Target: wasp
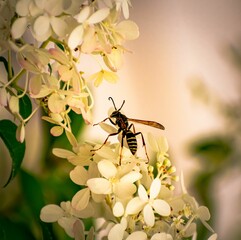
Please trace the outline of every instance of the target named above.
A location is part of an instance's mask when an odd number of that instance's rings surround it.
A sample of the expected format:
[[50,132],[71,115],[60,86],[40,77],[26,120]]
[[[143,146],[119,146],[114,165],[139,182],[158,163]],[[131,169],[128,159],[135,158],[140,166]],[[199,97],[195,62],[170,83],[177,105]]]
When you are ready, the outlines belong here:
[[105,119],[98,123],[94,124],[94,126],[106,121],[107,120],[109,120],[113,125],[118,126],[118,128],[117,132],[109,134],[103,143],[98,149],[94,149],[93,151],[96,151],[100,149],[105,145],[109,138],[109,137],[117,135],[122,132],[121,141],[121,145],[120,160],[119,164],[121,165],[121,155],[123,147],[124,140],[126,137],[126,141],[129,149],[134,156],[137,150],[137,141],[136,137],[137,135],[141,135],[142,141],[148,161],[149,163],[149,158],[147,153],[145,141],[142,132],[135,132],[135,129],[133,123],[130,124],[129,121],[146,125],[163,130],[166,128],[161,124],[157,122],[153,121],[135,119],[126,117],[125,115],[120,112],[125,102],[125,99],[123,102],[120,108],[118,110],[112,97],[107,98],[111,100],[115,109],[111,114],[110,117],[105,118]]

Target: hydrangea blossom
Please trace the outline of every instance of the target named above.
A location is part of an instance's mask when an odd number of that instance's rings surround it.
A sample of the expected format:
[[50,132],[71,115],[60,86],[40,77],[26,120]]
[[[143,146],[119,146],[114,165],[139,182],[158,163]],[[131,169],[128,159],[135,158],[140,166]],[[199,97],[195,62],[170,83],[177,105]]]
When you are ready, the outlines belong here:
[[[79,162],[70,173],[70,179],[77,184],[82,186],[82,189],[74,195],[71,201],[71,206],[77,211],[86,211],[90,205],[95,208],[105,209],[105,214],[100,216],[98,211],[94,213],[89,210],[93,217],[105,217],[106,224],[111,226],[107,232],[107,237],[109,240],[120,239],[154,239],[182,239],[196,234],[196,222],[198,218],[211,232],[214,232],[207,222],[210,217],[208,209],[203,206],[198,206],[196,200],[187,193],[183,181],[183,175],[181,178],[182,194],[175,195],[174,188],[174,184],[178,179],[175,174],[175,169],[168,157],[168,146],[167,141],[163,136],[158,138],[149,135],[148,142],[156,154],[154,159],[155,165],[150,165],[145,161],[146,167],[140,168],[140,164],[143,164],[143,158],[139,157],[138,153],[134,156],[124,147],[122,154],[123,160],[119,166],[119,159],[120,143],[107,144],[99,150],[93,152],[93,149],[98,149],[99,144],[75,144],[75,146],[83,146],[80,148],[73,147],[73,152],[54,148],[53,152],[62,157],[69,158],[83,154],[83,149],[87,150],[82,159],[85,163],[85,167]],[[99,231],[94,233],[97,238]],[[210,239],[215,239],[215,234]]]
[[[138,25],[129,19],[129,8],[131,4],[129,0],[98,0],[94,1],[74,0],[11,0],[0,2],[0,52],[5,54],[4,63],[5,70],[0,79],[0,105],[13,115],[17,125],[16,137],[18,141],[23,142],[25,138],[25,126],[38,109],[42,108],[45,113],[42,119],[54,125],[49,132],[56,137],[64,133],[72,146],[72,150],[54,148],[53,152],[56,156],[66,159],[74,166],[70,174],[70,179],[80,188],[69,201],[61,202],[59,206],[55,204],[49,204],[42,208],[40,215],[41,220],[45,222],[57,222],[65,230],[66,234],[75,239],[94,239],[104,229],[106,233],[106,238],[110,240],[119,239],[142,239],[159,240],[182,239],[196,234],[196,223],[198,219],[213,233],[212,229],[207,222],[210,217],[208,209],[204,206],[199,206],[195,199],[186,192],[182,178],[182,194],[176,196],[174,192],[174,183],[179,179],[175,174],[176,170],[169,158],[167,140],[162,136],[156,139],[152,135],[148,135],[148,144],[152,150],[154,164],[150,165],[148,160],[139,155],[139,151],[133,156],[127,147],[122,148],[120,143],[107,143],[100,150],[98,143],[79,143],[72,132],[70,111],[82,116],[86,124],[92,124],[92,109],[94,105],[94,101],[91,91],[91,80],[97,88],[104,80],[114,84],[118,79],[116,72],[123,66],[123,54],[128,51],[124,46],[125,42],[136,39],[139,35]],[[92,55],[98,61],[99,71],[88,73],[82,65],[81,61],[84,54]],[[105,222],[97,230],[93,227],[86,231],[84,224],[86,218],[96,219],[101,217]],[[34,106],[32,111],[27,116],[21,112],[22,99]],[[16,56],[18,67],[12,66],[11,56],[13,52]],[[214,240],[218,237],[214,233],[209,240]],[[110,128],[102,124],[103,129],[114,130]]]
[[[71,120],[68,115],[72,111],[81,115],[87,124],[92,123],[92,111],[94,100],[90,88],[91,80],[94,80],[94,86],[99,86],[104,79],[114,84],[118,79],[116,72],[122,65],[122,55],[126,51],[123,45],[127,40],[135,40],[139,34],[138,26],[131,20],[123,19],[122,9],[127,9],[127,4],[116,1],[50,0],[12,0],[1,2],[0,7],[1,16],[0,21],[0,52],[4,49],[15,52],[20,69],[16,75],[11,68],[11,61],[6,69],[7,73],[4,80],[0,82],[1,99],[1,106],[3,106],[14,115],[19,129],[17,136],[19,140],[24,141],[24,127],[38,109],[42,107],[47,115],[42,118],[54,125],[50,132],[53,136],[58,136],[67,131],[71,133]],[[33,99],[35,108],[27,118],[23,119],[20,113],[12,108],[13,99],[19,99],[25,96]],[[80,62],[83,53],[91,55],[99,55],[97,64],[101,67],[100,71],[86,73]],[[127,10],[124,13],[126,17]],[[99,63],[102,58],[102,64]]]

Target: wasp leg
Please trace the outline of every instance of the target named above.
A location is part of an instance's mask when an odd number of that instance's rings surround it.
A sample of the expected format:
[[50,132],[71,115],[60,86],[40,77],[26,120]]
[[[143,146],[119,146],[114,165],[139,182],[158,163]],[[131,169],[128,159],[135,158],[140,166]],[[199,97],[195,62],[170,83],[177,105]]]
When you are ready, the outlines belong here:
[[121,129],[117,129],[119,130],[115,133],[113,133],[109,134],[103,143],[100,147],[96,149],[92,149],[91,151],[97,151],[101,149],[106,143],[108,141],[109,137],[117,135],[120,133]]
[[147,159],[147,163],[149,163],[150,159],[149,161],[149,156],[148,156],[145,142],[144,137],[142,133],[143,132],[138,132],[133,134],[136,135],[134,136],[141,135],[142,139],[142,143],[144,148],[145,148],[145,151]]
[[100,122],[98,123],[92,125],[94,126],[99,125],[99,124],[104,122],[109,119],[111,121],[109,117],[107,118],[106,118]]
[[123,147],[124,137],[125,139],[125,134],[126,133],[122,132],[121,145],[120,154],[119,165],[121,165],[122,153]]

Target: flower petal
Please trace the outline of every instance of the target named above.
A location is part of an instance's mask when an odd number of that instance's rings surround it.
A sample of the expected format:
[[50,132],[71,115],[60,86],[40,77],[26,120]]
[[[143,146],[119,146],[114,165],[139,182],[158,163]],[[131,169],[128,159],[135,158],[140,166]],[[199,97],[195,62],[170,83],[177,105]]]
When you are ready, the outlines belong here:
[[107,179],[109,179],[115,176],[116,176],[117,172],[117,169],[113,163],[107,160],[103,160],[99,162],[98,165],[99,173],[100,171],[101,175]]
[[59,126],[55,126],[51,128],[50,131],[51,135],[52,135],[56,137],[62,135],[64,129],[62,128],[64,127]]
[[155,178],[152,182],[150,188],[150,199],[155,199],[158,195],[160,191],[161,187],[161,182],[159,178]]
[[157,199],[153,201],[153,205],[152,205],[155,210],[159,215],[164,216],[169,216],[171,212],[171,209],[169,205],[166,201],[159,199]]
[[74,228],[74,225],[76,221],[79,221],[79,219],[77,219],[74,217],[63,217],[58,220],[58,224],[64,229],[67,235],[73,238],[74,236],[74,231],[73,233]]
[[70,33],[68,41],[68,45],[71,49],[75,49],[77,46],[81,44],[83,40],[83,36],[84,30],[82,25],[78,25],[76,28],[75,27],[71,33]]
[[54,148],[52,151],[53,154],[58,157],[63,158],[67,158],[76,156],[73,152],[65,149],[59,148]]
[[123,20],[125,21],[122,21],[117,25],[116,30],[125,40],[133,40],[139,37],[139,29],[136,23],[132,21],[128,20]]
[[82,10],[81,10],[79,14],[78,14],[74,17],[77,21],[78,23],[82,23],[88,18],[90,14],[90,10],[91,10],[89,6],[84,7]]
[[197,213],[200,219],[204,221],[208,221],[210,218],[210,213],[208,208],[204,206],[200,206],[197,211]]
[[55,93],[51,95],[48,100],[48,104],[49,110],[53,113],[60,113],[64,111],[65,109],[65,101],[56,93]]
[[40,214],[40,219],[44,222],[49,222],[47,223],[54,222],[55,222],[63,216],[64,212],[64,210],[60,207],[59,206],[54,204],[49,204],[51,205],[47,205],[42,208]]
[[99,10],[94,13],[89,17],[87,21],[88,21],[89,24],[93,24],[98,23],[102,21],[109,15],[110,11],[110,9],[108,8],[103,8]]
[[24,33],[27,27],[27,18],[23,17],[21,18],[19,18],[15,20],[11,28],[11,33],[13,38],[16,39],[21,38]]
[[125,182],[119,182],[115,184],[114,185],[114,189],[113,191],[117,197],[122,199],[129,198],[136,192],[136,187],[133,183]]
[[88,173],[86,169],[82,166],[78,165],[80,166],[76,166],[70,173],[70,177],[73,182],[79,185],[85,185],[88,179]]
[[216,240],[218,236],[216,233],[214,234],[213,234],[207,239],[210,240]]
[[146,205],[143,210],[143,212],[144,220],[147,225],[152,227],[153,225],[154,227],[155,219],[155,218],[153,210],[151,206],[149,205],[151,204],[146,204]]
[[151,240],[173,240],[172,236],[169,234],[163,232],[161,233],[155,233],[151,238]]
[[124,213],[124,208],[122,203],[120,202],[116,202],[113,208],[113,213],[115,217],[121,217]]
[[146,190],[143,185],[140,184],[138,188],[138,194],[140,198],[143,202],[147,202],[148,200],[148,196]]
[[33,31],[34,29],[35,34],[40,36],[44,35],[49,31],[50,27],[50,20],[48,16],[39,16],[35,21],[33,27]]
[[123,239],[125,230],[123,226],[121,225],[123,224],[117,224],[113,226],[110,230],[108,234],[108,240],[121,240]]
[[27,16],[27,15],[29,12],[29,8],[30,0],[19,0],[18,2],[17,0],[16,7],[16,13],[20,16]]
[[12,113],[19,113],[19,98],[15,97],[16,96],[11,96],[9,102],[9,109],[10,109]]
[[72,205],[76,210],[80,211],[84,209],[85,209],[89,202],[90,195],[90,191],[89,188],[85,188],[81,190],[76,193],[72,199]]
[[139,213],[143,208],[146,203],[145,203],[142,201],[141,201],[139,197],[134,197],[136,198],[131,199],[128,203],[126,207],[126,214],[130,215]]
[[120,180],[122,182],[127,182],[125,183],[129,182],[127,183],[133,183],[139,180],[140,178],[141,180],[142,174],[136,171],[132,171],[122,177]]
[[112,188],[111,183],[107,180],[103,178],[92,178],[87,181],[87,185],[93,193],[100,194],[110,194],[112,192]]
[[42,82],[41,76],[40,74],[36,74],[38,75],[33,75],[35,76],[31,77],[29,85],[29,87],[31,94],[35,95],[39,94],[40,90],[41,90]]
[[62,37],[66,35],[68,26],[67,26],[66,22],[62,19],[58,17],[51,17],[51,25],[53,29],[54,32],[60,37]]
[[147,234],[144,232],[140,231],[136,231],[132,233],[125,239],[128,240],[138,240],[136,239],[141,240],[147,240],[148,238],[147,239]]

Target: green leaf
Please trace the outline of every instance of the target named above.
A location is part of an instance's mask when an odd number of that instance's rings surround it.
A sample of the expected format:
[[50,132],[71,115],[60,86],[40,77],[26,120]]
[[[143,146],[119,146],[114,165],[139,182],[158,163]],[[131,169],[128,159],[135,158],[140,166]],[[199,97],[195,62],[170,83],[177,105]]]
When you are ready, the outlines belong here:
[[28,203],[28,205],[36,218],[39,218],[40,211],[41,209],[44,205],[44,199],[41,186],[38,180],[34,176],[27,172],[23,170],[21,170],[20,174],[23,192],[25,198]]
[[35,239],[30,230],[24,224],[16,222],[14,222],[8,218],[0,217],[0,239],[3,240],[9,240],[13,239],[24,240],[29,239],[27,240]]
[[227,137],[223,136],[212,136],[198,140],[191,145],[191,150],[192,154],[196,155],[204,161],[202,162],[210,166],[211,163],[214,167],[215,167],[219,166],[224,163],[228,160],[233,151],[232,144],[233,144],[231,140]]
[[9,120],[0,120],[0,136],[5,144],[9,152],[12,159],[12,166],[11,173],[7,182],[4,186],[7,186],[11,180],[15,177],[19,170],[21,166],[22,161],[24,157],[25,151],[25,142],[21,143],[16,140],[16,133],[17,127],[14,123]]
[[41,185],[37,178],[32,175],[26,171],[22,170],[20,176],[21,176],[21,180],[23,192],[24,197],[34,217],[34,218],[41,227],[42,229],[43,239],[46,240],[54,240],[55,238],[52,228],[52,224],[48,224],[41,221],[40,218],[40,214],[41,208],[45,205],[44,200],[44,198]]
[[[0,63],[1,61],[4,65],[5,69],[8,74],[8,79],[9,77],[9,72],[8,65],[8,61],[2,56],[0,56]],[[13,76],[14,74],[13,68],[12,67],[12,71],[11,69],[12,73]]]
[[8,72],[8,63],[6,59],[2,56],[0,56],[0,63],[1,61],[4,65],[6,72]]
[[30,99],[26,94],[21,98],[19,100],[20,114],[24,120],[25,119],[32,113],[32,104]]

